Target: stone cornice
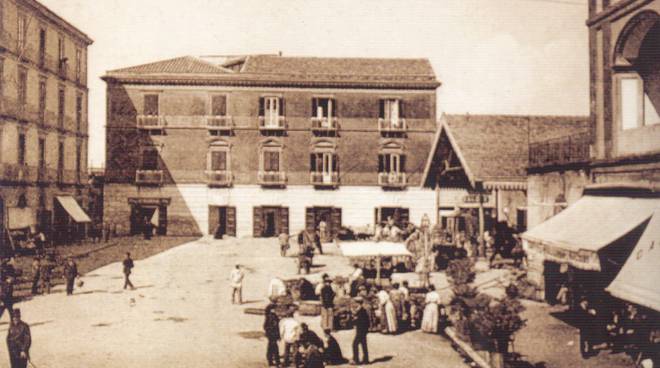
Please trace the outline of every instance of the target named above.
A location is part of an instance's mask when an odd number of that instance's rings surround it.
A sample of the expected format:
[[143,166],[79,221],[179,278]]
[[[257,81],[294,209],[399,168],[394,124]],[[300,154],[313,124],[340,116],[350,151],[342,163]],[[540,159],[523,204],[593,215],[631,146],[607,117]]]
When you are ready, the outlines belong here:
[[80,41],[84,43],[88,46],[92,44],[93,40],[89,36],[45,6],[34,0],[17,0],[17,3],[24,7],[28,7],[42,15],[45,19],[61,28]]

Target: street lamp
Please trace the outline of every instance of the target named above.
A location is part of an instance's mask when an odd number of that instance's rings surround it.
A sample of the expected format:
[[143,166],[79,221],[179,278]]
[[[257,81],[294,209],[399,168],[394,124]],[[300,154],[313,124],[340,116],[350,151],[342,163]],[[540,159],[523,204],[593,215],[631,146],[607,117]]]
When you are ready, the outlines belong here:
[[426,212],[422,217],[420,226],[421,232],[423,238],[424,250],[424,255],[421,274],[420,276],[421,282],[423,287],[428,287],[430,280],[430,266],[428,258],[429,254],[428,233],[430,226],[430,220]]

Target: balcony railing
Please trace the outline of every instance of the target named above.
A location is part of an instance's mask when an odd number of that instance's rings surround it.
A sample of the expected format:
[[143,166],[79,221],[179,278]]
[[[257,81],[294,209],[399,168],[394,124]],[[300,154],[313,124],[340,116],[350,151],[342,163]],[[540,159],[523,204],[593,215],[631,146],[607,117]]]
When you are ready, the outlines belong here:
[[378,121],[379,132],[406,132],[407,128],[406,120],[402,118],[395,119],[389,118],[391,119],[384,119],[380,118]]
[[407,184],[407,179],[405,173],[389,172],[391,173],[378,173],[378,182],[380,186],[387,188],[404,188]]
[[339,176],[337,172],[328,173],[318,172],[310,172],[310,181],[314,186],[329,187],[336,187],[339,183]]
[[137,127],[141,129],[163,129],[165,126],[165,122],[162,116],[158,115],[137,115]]
[[231,171],[221,170],[210,170],[205,172],[207,182],[208,186],[215,187],[220,187],[231,186],[233,177]]
[[259,129],[266,131],[273,130],[277,131],[286,129],[284,116],[269,117],[259,116]]
[[155,185],[161,185],[163,182],[163,170],[137,170],[136,173],[135,182],[136,184]]
[[286,184],[286,173],[281,171],[258,171],[258,180],[259,184],[268,186],[271,185],[276,185],[278,186]]
[[563,165],[588,162],[590,158],[590,144],[591,138],[589,133],[583,133],[579,134],[529,144],[529,168],[537,168],[549,166]]
[[5,181],[25,183],[35,180],[31,175],[34,170],[34,167],[31,171],[27,165],[17,164],[3,164],[0,166],[2,169],[0,173],[2,175],[1,179]]
[[311,127],[312,131],[320,132],[331,131],[335,131],[338,129],[337,118],[335,117],[324,117],[320,118],[316,117],[311,117]]
[[233,127],[233,121],[231,116],[205,116],[206,124],[208,130],[218,130],[231,131]]

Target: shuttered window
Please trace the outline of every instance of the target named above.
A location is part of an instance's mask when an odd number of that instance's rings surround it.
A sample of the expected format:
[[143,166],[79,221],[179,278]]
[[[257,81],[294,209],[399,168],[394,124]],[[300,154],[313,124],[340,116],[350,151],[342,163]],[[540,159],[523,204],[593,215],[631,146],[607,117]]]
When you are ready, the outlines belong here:
[[279,172],[280,170],[280,163],[279,161],[280,157],[280,153],[276,151],[265,151],[263,154],[263,167],[264,171],[268,171]]
[[159,115],[159,96],[156,94],[147,94],[149,95],[144,95],[144,103],[143,114],[146,115]]
[[155,149],[147,149],[143,151],[142,158],[142,170],[158,170],[158,151]]
[[225,95],[213,95],[211,98],[211,115],[216,116],[225,116],[226,114],[226,105],[227,99]]
[[225,151],[212,151],[211,154],[211,166],[210,170],[217,171],[226,171],[227,169],[227,152]]

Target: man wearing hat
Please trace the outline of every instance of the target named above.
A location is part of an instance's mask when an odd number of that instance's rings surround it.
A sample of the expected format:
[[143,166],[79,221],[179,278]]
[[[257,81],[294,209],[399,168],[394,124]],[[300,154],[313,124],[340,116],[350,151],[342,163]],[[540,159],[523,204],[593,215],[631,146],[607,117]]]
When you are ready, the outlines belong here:
[[73,295],[74,283],[75,279],[79,276],[77,265],[73,259],[73,258],[69,257],[64,267],[64,274],[66,281],[66,295]]
[[11,368],[26,368],[29,357],[29,351],[31,344],[31,335],[29,326],[21,320],[21,314],[20,309],[15,309],[11,319],[11,323],[9,327],[7,338],[7,344],[10,360],[10,364]]
[[[353,323],[355,327],[355,335],[352,346],[353,350],[353,360],[351,361],[351,365],[364,364],[369,364],[367,341],[367,336],[370,326],[369,316],[366,311],[365,308],[368,301],[360,296],[354,299],[359,304],[353,314]],[[360,363],[359,356],[359,347],[362,347],[363,355],[363,359]]]
[[328,329],[333,331],[334,327],[334,312],[333,314],[334,306],[334,299],[336,294],[332,287],[331,280],[329,277],[323,278],[323,285],[320,291],[321,311],[321,328],[324,330]]

